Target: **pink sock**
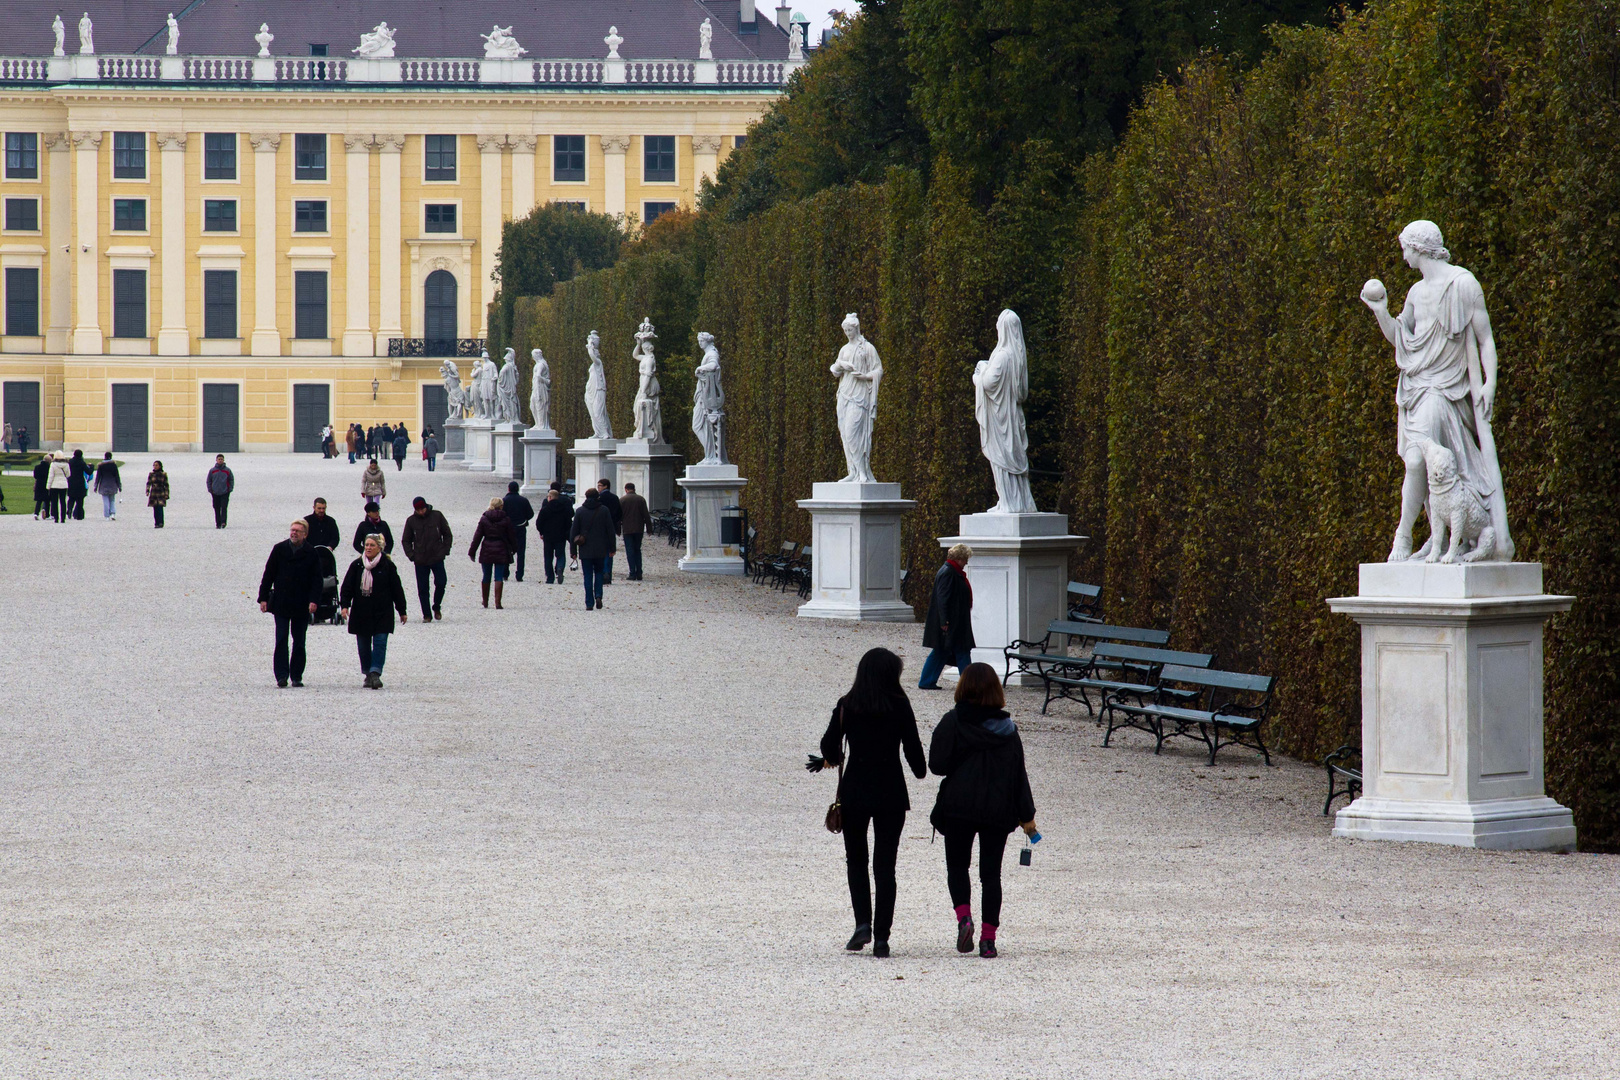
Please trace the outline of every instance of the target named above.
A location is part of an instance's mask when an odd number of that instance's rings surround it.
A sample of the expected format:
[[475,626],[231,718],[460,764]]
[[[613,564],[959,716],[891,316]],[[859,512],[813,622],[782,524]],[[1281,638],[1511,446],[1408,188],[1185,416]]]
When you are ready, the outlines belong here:
[[964,904],[955,906],[955,911],[958,921],[971,918],[971,910],[969,904]]
[[981,927],[981,940],[994,942],[996,938],[997,926],[994,924],[984,923]]

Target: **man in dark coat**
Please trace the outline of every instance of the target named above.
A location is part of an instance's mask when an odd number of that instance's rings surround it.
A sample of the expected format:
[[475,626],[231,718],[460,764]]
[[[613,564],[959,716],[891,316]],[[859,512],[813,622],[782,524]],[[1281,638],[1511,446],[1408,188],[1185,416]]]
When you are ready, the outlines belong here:
[[925,624],[923,644],[932,650],[922,666],[919,682],[920,689],[937,689],[939,676],[946,665],[954,665],[962,672],[971,662],[971,651],[975,646],[971,620],[972,590],[964,569],[973,552],[966,544],[958,544],[949,549],[946,560],[937,573]]
[[333,518],[327,514],[327,503],[325,499],[316,498],[313,503],[312,513],[304,518],[308,528],[308,542],[314,546],[327,548],[334,551],[341,544],[341,539],[339,527]]
[[633,483],[626,483],[624,487],[625,493],[619,501],[620,505],[619,525],[625,548],[628,571],[627,580],[638,581],[643,579],[642,542],[646,531],[651,522],[650,511],[645,498],[638,494]]
[[[609,512],[613,522],[615,536],[620,531],[622,519],[622,505],[619,497],[612,492],[610,482],[606,479],[599,479],[597,486],[598,499]],[[612,584],[613,552],[610,551],[604,562],[602,585]]]
[[[288,539],[273,546],[262,576],[258,596],[260,611],[274,614],[276,633],[273,670],[278,687],[286,688],[290,676],[293,687],[301,687],[306,660],[305,638],[310,619],[317,609],[322,587],[322,573],[312,545],[307,543],[308,527],[302,519],[291,523]],[[289,635],[291,639],[290,658],[288,648]]]
[[372,534],[381,534],[384,538],[384,553],[391,555],[394,547],[394,542],[390,527],[380,516],[380,504],[373,501],[365,504],[365,516],[357,526],[351,545],[358,555],[362,553],[365,537]]
[[570,528],[574,512],[573,504],[562,494],[559,482],[553,481],[539,508],[536,519],[536,527],[543,541],[543,559],[547,583],[562,583]]
[[[437,618],[442,619],[441,606],[447,583],[445,560],[452,549],[453,534],[444,515],[419,496],[413,500],[413,512],[403,527],[401,543],[405,555],[414,564],[419,598],[425,623]],[[428,585],[430,574],[435,584],[430,607]]]
[[50,467],[51,463],[50,455],[44,455],[33,469],[35,510],[33,515],[36,519],[40,518],[42,511],[48,519],[50,515],[51,497],[48,485]]
[[397,471],[402,471],[410,440],[405,426],[401,423],[398,428],[393,431],[391,441],[393,456],[396,463]]
[[231,470],[226,466],[224,454],[217,454],[214,465],[206,476],[205,485],[211,496],[216,520],[216,528],[222,529],[227,526],[229,500],[234,489],[234,476]]
[[504,509],[508,518],[516,541],[515,550],[515,580],[521,582],[524,576],[526,552],[526,531],[529,523],[536,514],[530,501],[520,494],[520,484],[516,481],[510,481],[507,494],[503,498]]
[[570,541],[582,567],[587,610],[602,608],[603,565],[614,553],[616,530],[611,511],[603,504],[596,489],[588,489],[585,494],[585,501],[576,513],[570,527]]

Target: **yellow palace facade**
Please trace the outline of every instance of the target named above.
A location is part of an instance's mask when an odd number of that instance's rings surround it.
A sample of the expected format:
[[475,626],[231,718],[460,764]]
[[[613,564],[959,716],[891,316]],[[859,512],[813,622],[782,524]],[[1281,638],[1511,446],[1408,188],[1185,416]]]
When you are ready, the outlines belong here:
[[[502,224],[550,201],[647,221],[693,196],[773,99],[802,56],[783,8],[774,22],[741,3],[541,3],[527,6],[532,23],[483,33],[498,7],[397,2],[308,15],[297,29],[273,26],[289,4],[196,5],[166,28],[166,6],[109,4],[106,27],[79,25],[94,52],[46,25],[33,53],[0,59],[0,122],[6,145],[0,180],[0,380],[6,422],[37,445],[120,451],[316,451],[322,426],[406,421],[414,431],[444,419],[440,355],[476,355],[483,345]],[[562,59],[522,46],[525,38],[566,45]],[[400,19],[400,28],[365,26],[376,9]],[[223,52],[232,41],[249,44],[245,55]],[[638,58],[638,36],[657,57]]]

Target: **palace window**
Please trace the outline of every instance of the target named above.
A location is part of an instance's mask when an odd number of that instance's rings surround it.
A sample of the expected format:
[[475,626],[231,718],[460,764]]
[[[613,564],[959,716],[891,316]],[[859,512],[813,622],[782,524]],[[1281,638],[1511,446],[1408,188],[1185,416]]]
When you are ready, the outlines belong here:
[[297,200],[294,205],[294,233],[328,233],[327,201],[323,200]]
[[328,339],[328,314],[327,310],[328,276],[327,271],[294,271],[295,311],[295,337],[302,339]]
[[146,270],[114,269],[112,273],[113,287],[113,336],[117,338],[147,338],[147,274]]
[[675,178],[675,136],[644,136],[644,173],[643,178],[645,182],[673,182]]
[[117,179],[135,179],[144,180],[147,176],[147,137],[145,132],[113,132],[113,176]]
[[428,181],[455,181],[457,177],[457,135],[426,135],[425,141],[424,179]]
[[204,178],[212,180],[237,180],[237,135],[233,133],[209,133],[204,135]]
[[327,136],[323,134],[295,134],[295,179],[322,181],[327,180]]
[[733,146],[734,144],[734,149],[741,149],[746,145],[748,137],[747,135],[738,135],[734,137]]
[[126,231],[143,232],[147,230],[146,209],[147,203],[145,199],[114,199],[113,204],[113,231]]
[[35,268],[12,268],[5,269],[5,331],[6,335],[34,337],[39,335],[39,270]]
[[5,202],[4,227],[6,231],[39,232],[38,199],[30,198],[7,198]]
[[230,270],[205,270],[203,274],[204,298],[204,337],[209,338],[233,339],[237,337],[237,272]]
[[237,222],[237,200],[204,200],[204,232],[236,232],[238,227]]
[[583,182],[586,178],[585,137],[581,135],[559,135],[554,137],[554,182]]
[[325,57],[329,55],[329,45],[326,43],[311,43],[309,46],[309,55],[313,57]]
[[38,135],[34,133],[13,133],[7,132],[5,138],[5,155],[6,177],[10,179],[38,179]]
[[663,214],[675,209],[677,204],[673,202],[662,201],[656,202],[650,201],[644,203],[644,223],[649,225]]
[[455,233],[457,229],[457,212],[458,208],[456,204],[426,204],[425,209],[424,231],[428,233]]

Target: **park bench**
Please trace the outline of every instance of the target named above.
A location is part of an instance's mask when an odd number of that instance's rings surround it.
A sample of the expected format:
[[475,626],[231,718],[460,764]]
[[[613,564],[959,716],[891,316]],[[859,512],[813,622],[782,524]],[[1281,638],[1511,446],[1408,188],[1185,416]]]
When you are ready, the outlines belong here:
[[801,548],[797,557],[784,570],[779,578],[781,590],[785,593],[790,586],[796,587],[798,594],[801,598],[807,598],[811,590],[813,549],[811,545],[806,545]]
[[755,563],[754,583],[759,584],[767,582],[774,584],[779,576],[793,561],[796,556],[799,546],[796,542],[783,541],[776,555],[762,558]]
[[[1046,692],[1042,714],[1053,700],[1078,701],[1086,706],[1089,715],[1096,714],[1089,698],[1089,691],[1097,691],[1100,701],[1110,692],[1130,692],[1142,700],[1159,689],[1159,673],[1167,665],[1209,669],[1214,660],[1214,655],[1104,642],[1097,644],[1083,667],[1077,669],[1050,667],[1041,672]],[[1195,695],[1195,691],[1171,691],[1189,698]]]
[[[1003,683],[1007,684],[1017,663],[1016,673],[1040,676],[1047,665],[1062,667],[1079,667],[1086,663],[1085,658],[1072,655],[1067,651],[1076,643],[1108,641],[1157,647],[1168,643],[1169,632],[1142,628],[1112,626],[1096,623],[1053,619],[1042,639],[1016,639],[1003,649],[1005,669]],[[1053,637],[1063,637],[1063,646],[1054,651]]]
[[[1327,816],[1336,797],[1348,795],[1353,802],[1363,791],[1363,773],[1361,765],[1361,750],[1349,743],[1339,747],[1323,761],[1328,780],[1328,792],[1322,815]],[[1341,776],[1346,781],[1342,787],[1338,786],[1337,781]]]
[[1068,608],[1068,617],[1069,621],[1102,622],[1100,586],[1070,580],[1067,586]]
[[[1109,745],[1113,731],[1131,726],[1156,737],[1155,754],[1161,752],[1165,739],[1177,737],[1197,738],[1209,748],[1211,766],[1221,745],[1240,744],[1258,750],[1270,766],[1269,753],[1259,732],[1268,710],[1274,683],[1273,677],[1166,664],[1159,672],[1159,682],[1150,696],[1130,691],[1116,691],[1103,696],[1103,712],[1109,726],[1103,745]],[[1183,688],[1197,691],[1191,696],[1181,693]],[[1254,741],[1243,742],[1245,735]],[[1223,730],[1229,737],[1222,740]]]

